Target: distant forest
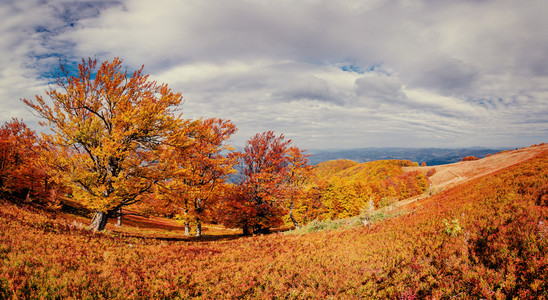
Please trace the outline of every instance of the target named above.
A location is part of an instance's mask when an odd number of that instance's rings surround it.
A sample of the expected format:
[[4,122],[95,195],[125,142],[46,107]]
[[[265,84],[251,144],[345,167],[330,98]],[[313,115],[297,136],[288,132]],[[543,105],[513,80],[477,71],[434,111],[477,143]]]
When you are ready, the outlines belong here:
[[483,158],[489,154],[494,154],[508,149],[494,149],[474,147],[475,148],[456,148],[452,149],[430,148],[364,148],[344,150],[309,150],[307,154],[313,154],[309,159],[310,163],[314,165],[326,161],[340,159],[347,159],[355,161],[359,163],[380,160],[396,159],[401,160],[403,159],[421,163],[424,162],[429,166],[446,164],[458,162],[463,158],[469,156],[474,156],[479,158]]

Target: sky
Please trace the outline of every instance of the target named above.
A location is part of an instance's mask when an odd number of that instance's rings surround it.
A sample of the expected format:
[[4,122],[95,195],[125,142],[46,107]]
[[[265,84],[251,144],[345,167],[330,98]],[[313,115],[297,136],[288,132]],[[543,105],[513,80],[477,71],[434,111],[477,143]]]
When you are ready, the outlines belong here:
[[5,0],[0,2],[0,123],[19,117],[35,130],[43,131],[38,124],[39,120],[20,100],[44,94],[50,87],[50,74],[59,64],[59,58],[75,63],[88,56],[105,62],[119,56],[130,70],[144,66],[144,73],[184,95],[182,110],[185,118],[216,117],[230,120],[240,129],[230,142],[240,146],[255,133],[271,130],[292,140],[294,145],[307,149],[339,149],[373,147],[521,147],[548,141],[548,0],[480,0],[298,0],[263,1],[259,0],[123,0],[117,1]]

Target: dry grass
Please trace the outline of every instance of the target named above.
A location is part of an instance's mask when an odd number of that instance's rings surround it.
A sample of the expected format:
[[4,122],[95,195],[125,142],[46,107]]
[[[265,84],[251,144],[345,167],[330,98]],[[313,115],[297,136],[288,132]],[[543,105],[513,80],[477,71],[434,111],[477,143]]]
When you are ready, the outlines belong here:
[[467,161],[444,165],[420,167],[405,167],[404,170],[409,171],[419,170],[426,175],[429,169],[435,168],[437,172],[429,178],[432,184],[432,188],[439,192],[446,189],[468,181],[500,170],[513,165],[523,162],[543,153],[548,152],[548,143],[529,147],[511,151],[506,151],[473,161]]

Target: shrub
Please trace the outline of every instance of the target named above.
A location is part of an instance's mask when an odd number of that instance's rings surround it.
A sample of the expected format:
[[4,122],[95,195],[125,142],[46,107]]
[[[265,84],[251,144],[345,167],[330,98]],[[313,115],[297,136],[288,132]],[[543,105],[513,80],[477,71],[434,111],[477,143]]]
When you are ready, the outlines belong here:
[[444,227],[445,225],[444,232],[448,235],[454,237],[458,236],[461,233],[462,229],[459,223],[458,219],[453,219],[450,223],[447,219],[443,219]]
[[392,205],[397,202],[397,199],[396,199],[392,197],[382,197],[378,204],[379,209],[380,208],[387,207]]
[[463,160],[460,161],[474,161],[480,159],[474,156],[468,156],[461,159]]

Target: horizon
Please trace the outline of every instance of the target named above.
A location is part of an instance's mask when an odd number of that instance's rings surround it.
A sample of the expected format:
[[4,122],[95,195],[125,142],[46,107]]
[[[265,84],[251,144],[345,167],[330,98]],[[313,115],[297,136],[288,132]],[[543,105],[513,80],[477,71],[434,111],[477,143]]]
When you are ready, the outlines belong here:
[[20,99],[43,95],[61,58],[74,65],[83,58],[94,57],[100,62],[120,57],[129,71],[144,66],[144,74],[184,95],[183,116],[191,119],[214,117],[231,120],[240,129],[231,139],[232,145],[242,145],[256,133],[271,130],[286,137],[302,149],[356,149],[373,147],[428,148],[518,148],[548,142],[548,62],[544,59],[548,49],[548,35],[542,30],[548,26],[546,1],[534,0],[523,4],[511,0],[446,2],[387,0],[368,2],[354,0],[297,2],[270,2],[238,0],[219,3],[130,0],[68,3],[63,0],[24,0],[0,3],[0,14],[4,21],[0,28],[0,69],[0,123],[19,117],[35,131],[45,131]]
[[[333,152],[342,151],[362,150],[377,149],[381,150],[384,149],[413,149],[420,150],[424,149],[445,150],[468,149],[472,149],[495,150],[516,150],[516,147],[489,147],[479,146],[457,147],[403,147],[405,146],[397,147],[388,147],[379,146],[375,147],[370,147],[348,148],[334,148],[312,149],[304,149],[307,151],[329,151],[327,152],[335,151]],[[527,146],[522,146],[517,148],[517,149],[525,147],[526,148],[535,145],[529,145]]]

